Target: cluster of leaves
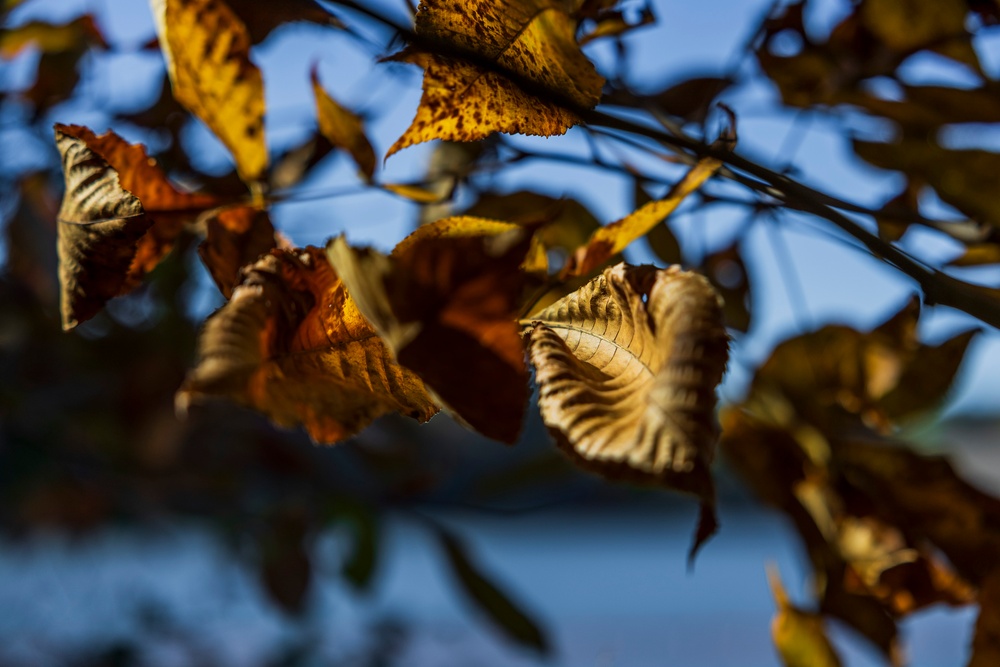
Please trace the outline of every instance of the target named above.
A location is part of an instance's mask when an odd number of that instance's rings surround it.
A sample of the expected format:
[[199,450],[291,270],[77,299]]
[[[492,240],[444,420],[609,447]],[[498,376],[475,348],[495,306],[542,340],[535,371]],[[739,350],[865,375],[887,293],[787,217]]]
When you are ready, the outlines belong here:
[[[703,125],[715,99],[736,81],[734,77],[696,77],[651,94],[638,94],[620,77],[604,78],[580,47],[596,40],[613,40],[624,53],[629,31],[653,21],[648,8],[636,15],[611,0],[422,0],[410,29],[350,1],[335,2],[341,17],[308,0],[271,6],[244,0],[155,0],[158,40],[168,72],[159,101],[126,121],[170,133],[170,148],[155,156],[116,135],[60,123],[54,130],[65,186],[61,207],[34,215],[55,220],[62,324],[72,329],[155,284],[192,242],[226,302],[195,335],[177,319],[174,332],[198,352],[187,378],[171,377],[178,407],[211,435],[236,425],[206,421],[204,404],[220,398],[253,409],[284,428],[302,426],[315,442],[330,444],[358,435],[379,416],[398,413],[424,423],[440,410],[488,438],[513,444],[522,430],[532,368],[542,420],[571,461],[609,477],[658,485],[696,495],[703,509],[692,553],[716,530],[712,461],[717,438],[716,388],[725,370],[730,337],[751,328],[750,278],[739,241],[693,260],[664,222],[683,202],[742,204],[754,215],[799,208],[829,222],[917,281],[927,301],[952,305],[995,325],[1000,319],[996,290],[968,283],[908,255],[899,244],[910,226],[921,225],[966,245],[954,267],[998,262],[994,152],[942,147],[938,133],[953,124],[998,122],[994,82],[979,63],[969,28],[1000,22],[1000,14],[990,2],[861,0],[824,41],[805,30],[806,0],[782,7],[764,20],[750,48],[787,105],[819,113],[863,112],[900,128],[892,143],[854,142],[856,153],[874,166],[905,172],[906,187],[879,210],[869,210],[810,189],[734,153],[734,132],[709,144]],[[721,446],[727,460],[760,499],[790,516],[813,566],[818,615],[791,605],[776,579],[775,641],[787,664],[838,664],[819,615],[841,618],[899,664],[897,621],[928,604],[981,604],[971,665],[993,664],[997,647],[997,501],[963,482],[943,459],[920,454],[902,442],[905,423],[935,407],[949,389],[974,332],[928,347],[916,335],[919,301],[868,333],[833,325],[783,343],[758,371],[746,399],[722,411]],[[316,131],[306,143],[272,158],[265,133],[263,77],[251,58],[253,48],[281,23],[308,20],[356,35],[355,22],[376,22],[404,36],[408,45],[385,59],[423,67],[423,94],[414,120],[383,157],[424,141],[444,140],[426,181],[418,185],[381,182],[363,118],[331,98],[312,69]],[[487,157],[516,161],[537,156],[503,144],[497,133],[556,136],[577,125],[598,132],[689,168],[660,198],[647,193],[661,179],[624,162],[594,164],[634,179],[635,211],[603,226],[579,204],[531,193],[485,194],[459,216],[435,214]],[[295,246],[270,222],[275,193],[302,181],[326,154],[349,153],[363,182],[424,204],[423,224],[387,255],[334,237],[324,248]],[[363,584],[371,577],[372,516],[337,494],[323,495],[329,469],[300,451],[277,490],[298,490],[257,523],[262,579],[281,605],[299,608],[309,581],[308,546],[318,527],[332,520],[354,525],[359,552],[344,575]],[[35,86],[18,94],[36,118],[74,93],[79,60],[92,49],[110,48],[90,16],[61,25],[33,22],[2,34],[0,52],[6,58],[31,43],[43,50]],[[441,532],[442,549],[467,592],[518,641],[543,650],[546,642],[532,621],[477,572],[454,537]],[[200,174],[184,151],[179,131],[192,116],[201,120],[230,152],[236,171],[222,178]],[[901,72],[907,58],[930,52],[951,60],[981,80],[974,88],[911,85]],[[620,253],[642,237],[666,264],[693,264],[697,271],[625,264]],[[919,207],[928,188],[969,219],[933,221]],[[734,202],[705,191],[719,177],[745,185],[751,196]],[[268,435],[250,439],[248,461],[277,456]],[[596,111],[596,105],[645,113],[660,128]],[[37,266],[14,258],[6,269],[37,286]],[[28,225],[8,226],[16,247],[39,243]],[[46,208],[32,192],[36,177],[21,180],[22,203]],[[221,483],[223,496],[242,483],[228,477],[192,480],[191,485]],[[843,212],[870,216],[879,226],[876,236]],[[901,94],[882,98],[871,83],[893,81]],[[168,362],[173,374],[188,363],[181,349]],[[193,494],[200,502],[225,503],[211,494]],[[802,46],[793,54],[780,46],[791,39]]]

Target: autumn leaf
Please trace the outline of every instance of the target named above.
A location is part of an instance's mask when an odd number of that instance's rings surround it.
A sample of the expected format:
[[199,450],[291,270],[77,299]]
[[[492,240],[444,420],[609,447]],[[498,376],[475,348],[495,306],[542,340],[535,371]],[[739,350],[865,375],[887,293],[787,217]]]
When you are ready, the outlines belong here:
[[580,120],[576,110],[592,108],[599,101],[603,80],[575,43],[575,21],[558,0],[518,0],[510,3],[493,0],[423,0],[416,13],[416,42],[392,59],[415,64],[425,69],[422,98],[413,123],[388,151],[387,157],[408,146],[430,140],[477,141],[497,132],[547,136],[561,134]]
[[474,429],[488,437],[512,444],[520,433],[528,392],[528,378],[516,316],[525,278],[518,269],[530,245],[530,233],[511,223],[455,217],[423,226],[400,243],[389,257],[371,250],[351,248],[343,237],[333,240],[326,251],[362,313],[385,340],[398,362],[418,375],[447,408]]
[[319,81],[315,65],[311,72],[312,88],[316,102],[319,131],[332,145],[349,153],[367,180],[371,181],[375,168],[375,156],[374,151],[365,134],[362,119],[339,104],[325,91]]
[[250,38],[244,25],[223,0],[152,0],[161,46],[168,65],[168,71],[176,100],[204,122],[231,152],[241,179],[249,183],[261,179],[269,163],[264,133],[264,93],[261,72],[250,60]]
[[112,298],[128,292],[168,253],[186,221],[215,202],[211,197],[177,191],[142,146],[129,144],[112,132],[97,136],[86,127],[55,125],[56,144],[62,158],[66,187],[58,218],[60,273],[63,327],[69,329],[93,316]]
[[842,664],[836,651],[827,637],[822,617],[816,613],[808,612],[798,608],[791,603],[775,567],[768,567],[768,579],[777,608],[771,627],[773,641],[785,667],[838,667]]
[[751,308],[750,276],[742,255],[741,247],[738,242],[730,246],[711,253],[703,258],[700,268],[723,298],[724,302],[724,318],[726,326],[744,333],[748,331],[752,323]]
[[726,367],[728,338],[722,324],[720,298],[703,277],[674,268],[666,270],[620,264],[606,270],[581,289],[530,317],[529,356],[534,366],[542,419],[560,445],[578,461],[604,474],[663,484],[701,497],[704,506],[714,505],[714,490],[709,470],[718,433],[715,417],[716,389]]
[[276,247],[275,232],[267,212],[248,206],[239,206],[221,210],[205,219],[206,237],[198,249],[199,255],[219,289],[227,299],[231,298],[234,287],[239,284],[241,268],[256,261],[260,257]]
[[688,171],[682,179],[672,187],[665,197],[646,203],[637,210],[622,219],[598,229],[593,233],[586,245],[578,249],[565,266],[561,275],[565,278],[589,274],[610,258],[623,250],[629,245],[649,232],[671,214],[687,196],[695,191],[718,170],[722,163],[714,158],[704,158]]
[[334,16],[314,0],[283,0],[279,3],[256,0],[226,0],[228,5],[245,26],[253,44],[262,42],[276,29],[284,25],[295,22],[309,22],[317,25],[338,28],[342,28],[343,24]]
[[979,597],[980,611],[975,626],[975,631],[972,643],[972,651],[967,667],[992,667],[1000,662],[1000,570],[996,570],[984,581]]
[[45,53],[55,53],[75,50],[93,45],[107,48],[106,43],[92,16],[88,14],[63,24],[56,24],[40,21],[32,21],[16,27],[3,29],[0,33],[0,58],[11,59],[29,47],[35,47]]
[[316,442],[331,444],[355,435],[379,416],[396,411],[424,422],[438,410],[418,378],[395,362],[387,348],[369,324],[319,249],[310,248],[300,251],[275,250],[244,271],[244,280],[233,292],[231,300],[207,321],[199,342],[199,360],[177,398],[179,408],[210,398],[226,398],[260,411],[282,427],[303,425]]

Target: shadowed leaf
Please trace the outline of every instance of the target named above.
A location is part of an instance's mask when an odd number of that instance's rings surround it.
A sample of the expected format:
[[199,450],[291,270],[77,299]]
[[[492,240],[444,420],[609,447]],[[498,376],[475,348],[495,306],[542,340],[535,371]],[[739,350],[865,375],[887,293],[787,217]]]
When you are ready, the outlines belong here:
[[244,270],[244,280],[233,292],[231,300],[207,321],[199,342],[199,360],[176,399],[182,411],[192,402],[214,397],[226,398],[258,410],[280,425],[290,427],[302,424],[317,443],[334,443],[352,436],[383,414],[399,412],[424,422],[438,410],[415,375],[395,363],[385,345],[358,310],[321,250],[313,248],[296,252],[276,250]]
[[276,246],[274,229],[267,212],[248,206],[240,206],[222,210],[206,220],[206,238],[198,249],[199,255],[219,289],[227,299],[231,297],[234,288],[240,281],[240,269],[254,262]]
[[972,643],[972,653],[968,663],[968,667],[992,667],[1000,663],[1000,569],[993,573],[983,582],[979,597],[980,612],[975,627],[975,632]]
[[[512,444],[520,432],[527,395],[528,378],[518,328],[514,320],[524,284],[524,275],[518,270],[530,243],[530,233],[511,223],[465,218],[451,218],[422,226],[387,257],[369,249],[352,249],[342,236],[327,246],[330,258],[361,310],[393,351],[400,364],[415,372],[452,412],[481,434]],[[496,228],[513,228],[498,234]]]
[[533,315],[529,338],[529,356],[535,368],[542,419],[561,445],[580,463],[607,475],[659,483],[697,495],[705,506],[714,506],[714,489],[709,471],[718,432],[715,416],[716,389],[726,367],[728,338],[723,327],[720,298],[703,277],[674,268],[667,270],[621,264],[609,269],[576,292]]
[[751,309],[751,299],[749,273],[743,259],[740,247],[738,243],[710,254],[703,259],[701,269],[724,299],[724,317],[726,326],[744,333],[748,331],[752,323]]
[[255,0],[227,0],[228,5],[246,27],[253,44],[257,44],[265,40],[272,31],[286,24],[296,22],[308,22],[322,26],[342,28],[343,24],[334,16],[313,0],[283,0],[279,2]]
[[223,0],[154,0],[154,12],[161,44],[168,66],[168,71],[176,100],[203,121],[232,153],[240,176],[246,182],[256,181],[263,176],[269,162],[264,134],[264,90],[260,71],[250,60],[250,38],[244,25]]
[[787,667],[841,667],[841,662],[836,652],[826,635],[823,620],[820,615],[802,610],[791,604],[775,568],[768,568],[768,578],[777,609],[771,625],[772,638],[783,664]]
[[548,136],[562,133],[580,121],[574,109],[589,109],[599,101],[603,80],[575,43],[575,20],[567,13],[565,4],[555,0],[519,0],[505,4],[492,0],[422,0],[416,16],[417,43],[392,58],[424,67],[423,95],[413,123],[389,150],[386,157],[408,146],[430,140],[477,141],[497,132]]
[[454,536],[440,528],[436,532],[457,582],[468,597],[509,639],[521,645],[532,649],[543,655],[548,655],[549,649],[548,640],[536,622],[521,609],[501,590],[485,576],[474,564],[462,543]]

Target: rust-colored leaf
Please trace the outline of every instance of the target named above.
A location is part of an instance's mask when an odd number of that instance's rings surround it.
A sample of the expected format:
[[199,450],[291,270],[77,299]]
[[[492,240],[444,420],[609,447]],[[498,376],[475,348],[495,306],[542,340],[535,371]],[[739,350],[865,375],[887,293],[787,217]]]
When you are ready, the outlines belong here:
[[264,133],[264,93],[261,72],[250,60],[250,38],[245,26],[223,0],[153,0],[161,46],[168,64],[168,71],[176,100],[203,121],[232,153],[240,176],[247,183],[259,180],[268,166],[268,156]]
[[[516,318],[517,308],[524,284],[524,276],[518,269],[529,247],[530,233],[513,224],[486,220],[466,227],[447,219],[423,226],[397,246],[391,256],[351,248],[342,236],[327,246],[330,260],[345,281],[360,310],[384,338],[400,364],[415,372],[453,413],[485,436],[512,444],[520,433],[528,392],[528,377]],[[491,233],[496,225],[513,227],[501,234]]]
[[255,262],[260,257],[276,247],[275,232],[267,212],[246,205],[222,210],[206,219],[206,238],[197,251],[216,284],[227,299],[231,297],[233,290],[240,281],[240,271],[244,266]]
[[323,88],[318,79],[318,73],[315,67],[311,71],[312,87],[316,103],[319,132],[334,146],[346,151],[353,159],[367,180],[371,180],[374,173],[376,161],[374,151],[365,133],[362,119],[336,102]]
[[396,411],[424,422],[438,410],[418,377],[392,360],[393,356],[360,311],[320,249],[310,248],[299,251],[275,250],[244,271],[244,280],[233,292],[231,300],[207,321],[199,342],[199,360],[178,396],[178,406],[184,410],[189,404],[209,398],[226,398],[259,411],[281,426],[291,427],[302,424],[316,442],[332,444],[356,434],[379,416]]
[[67,330],[92,317],[110,299],[129,291],[168,254],[185,221],[215,202],[209,197],[177,191],[142,146],[129,144],[112,132],[97,136],[86,127],[57,125],[55,129],[56,144],[62,158],[66,189],[58,217],[59,250],[63,325]]
[[575,43],[575,21],[560,0],[519,0],[510,3],[493,0],[422,0],[416,16],[416,42],[392,59],[419,65],[425,70],[422,98],[413,123],[388,151],[387,156],[411,145],[435,139],[477,141],[497,132],[548,136],[562,133],[580,120],[575,110],[592,108],[599,100],[603,80]]
[[972,643],[972,654],[968,663],[968,667],[992,667],[1000,663],[1000,570],[996,570],[984,581],[979,597],[980,612],[975,627],[975,632]]
[[542,418],[561,446],[581,463],[604,474],[659,483],[698,495],[706,506],[714,505],[714,490],[709,470],[718,433],[715,416],[716,388],[726,368],[728,338],[723,327],[720,298],[703,277],[674,268],[666,270],[620,264],[609,269],[576,292],[534,315],[529,333],[529,356],[535,368]]

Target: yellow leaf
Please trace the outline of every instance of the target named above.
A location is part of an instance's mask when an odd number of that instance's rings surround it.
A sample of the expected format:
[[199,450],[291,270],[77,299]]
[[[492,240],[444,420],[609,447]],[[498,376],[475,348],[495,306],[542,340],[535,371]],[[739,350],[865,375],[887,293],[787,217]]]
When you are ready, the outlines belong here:
[[319,81],[315,66],[311,72],[311,81],[317,108],[317,116],[320,133],[334,146],[349,153],[367,180],[371,180],[374,173],[376,161],[374,151],[365,134],[362,119],[336,102],[323,88]]
[[0,30],[0,58],[9,59],[14,57],[27,47],[33,46],[48,54],[74,50],[92,44],[102,47],[107,46],[102,34],[96,25],[91,15],[85,15],[65,24],[54,24],[38,21],[33,21],[17,27]]
[[718,170],[722,163],[712,158],[703,158],[661,199],[649,202],[624,218],[598,229],[593,233],[585,246],[579,248],[567,264],[562,273],[563,278],[588,274],[610,258],[623,250],[634,241],[646,234],[673,212],[687,196],[695,191]]
[[63,326],[68,329],[92,317],[109,299],[128,292],[168,254],[185,223],[216,202],[212,197],[177,191],[142,146],[129,144],[112,132],[97,136],[86,127],[55,125],[56,144],[62,158],[66,187],[58,218],[58,240]]
[[773,567],[768,568],[768,577],[777,606],[777,611],[771,626],[773,640],[785,667],[840,667],[841,661],[826,635],[822,617],[817,614],[806,612],[792,605],[781,583],[777,570]]
[[[389,345],[399,363],[414,371],[454,414],[485,436],[510,443],[517,440],[528,395],[528,378],[521,339],[515,317],[524,284],[524,275],[518,270],[529,244],[529,234],[517,225],[505,233],[493,234],[496,225],[510,224],[464,218],[465,224],[443,221],[419,228],[387,257],[376,252],[351,248],[341,236],[328,245],[327,254],[363,313]],[[476,228],[489,233],[475,233]]]
[[510,3],[496,0],[422,0],[415,20],[418,42],[393,58],[424,67],[423,95],[413,123],[388,151],[387,157],[407,146],[435,139],[477,141],[497,132],[547,136],[562,133],[580,121],[575,110],[592,108],[599,101],[603,80],[575,43],[575,21],[560,0],[518,0]]
[[379,416],[397,411],[423,422],[438,410],[418,378],[393,360],[390,352],[363,316],[319,248],[296,251],[275,250],[245,271],[243,283],[234,290],[231,300],[207,321],[199,342],[199,360],[177,398],[179,409],[210,397],[227,398],[264,413],[277,424],[288,427],[303,425],[316,442],[331,444],[354,435]]
[[240,177],[247,183],[261,179],[269,163],[264,132],[264,93],[261,72],[250,60],[250,38],[242,22],[222,0],[152,0],[161,44],[168,66],[168,71],[176,100],[203,121],[232,153]]
[[419,204],[433,204],[445,201],[451,196],[450,192],[443,196],[440,192],[437,192],[417,184],[379,184],[382,189],[412,201]]
[[698,495],[706,506],[714,504],[714,492],[709,470],[718,433],[715,415],[716,389],[726,367],[728,339],[723,325],[720,299],[704,277],[674,268],[666,270],[617,264],[577,291],[533,316],[529,333],[529,357],[535,368],[542,419],[563,447],[579,462],[605,474],[655,482]]

